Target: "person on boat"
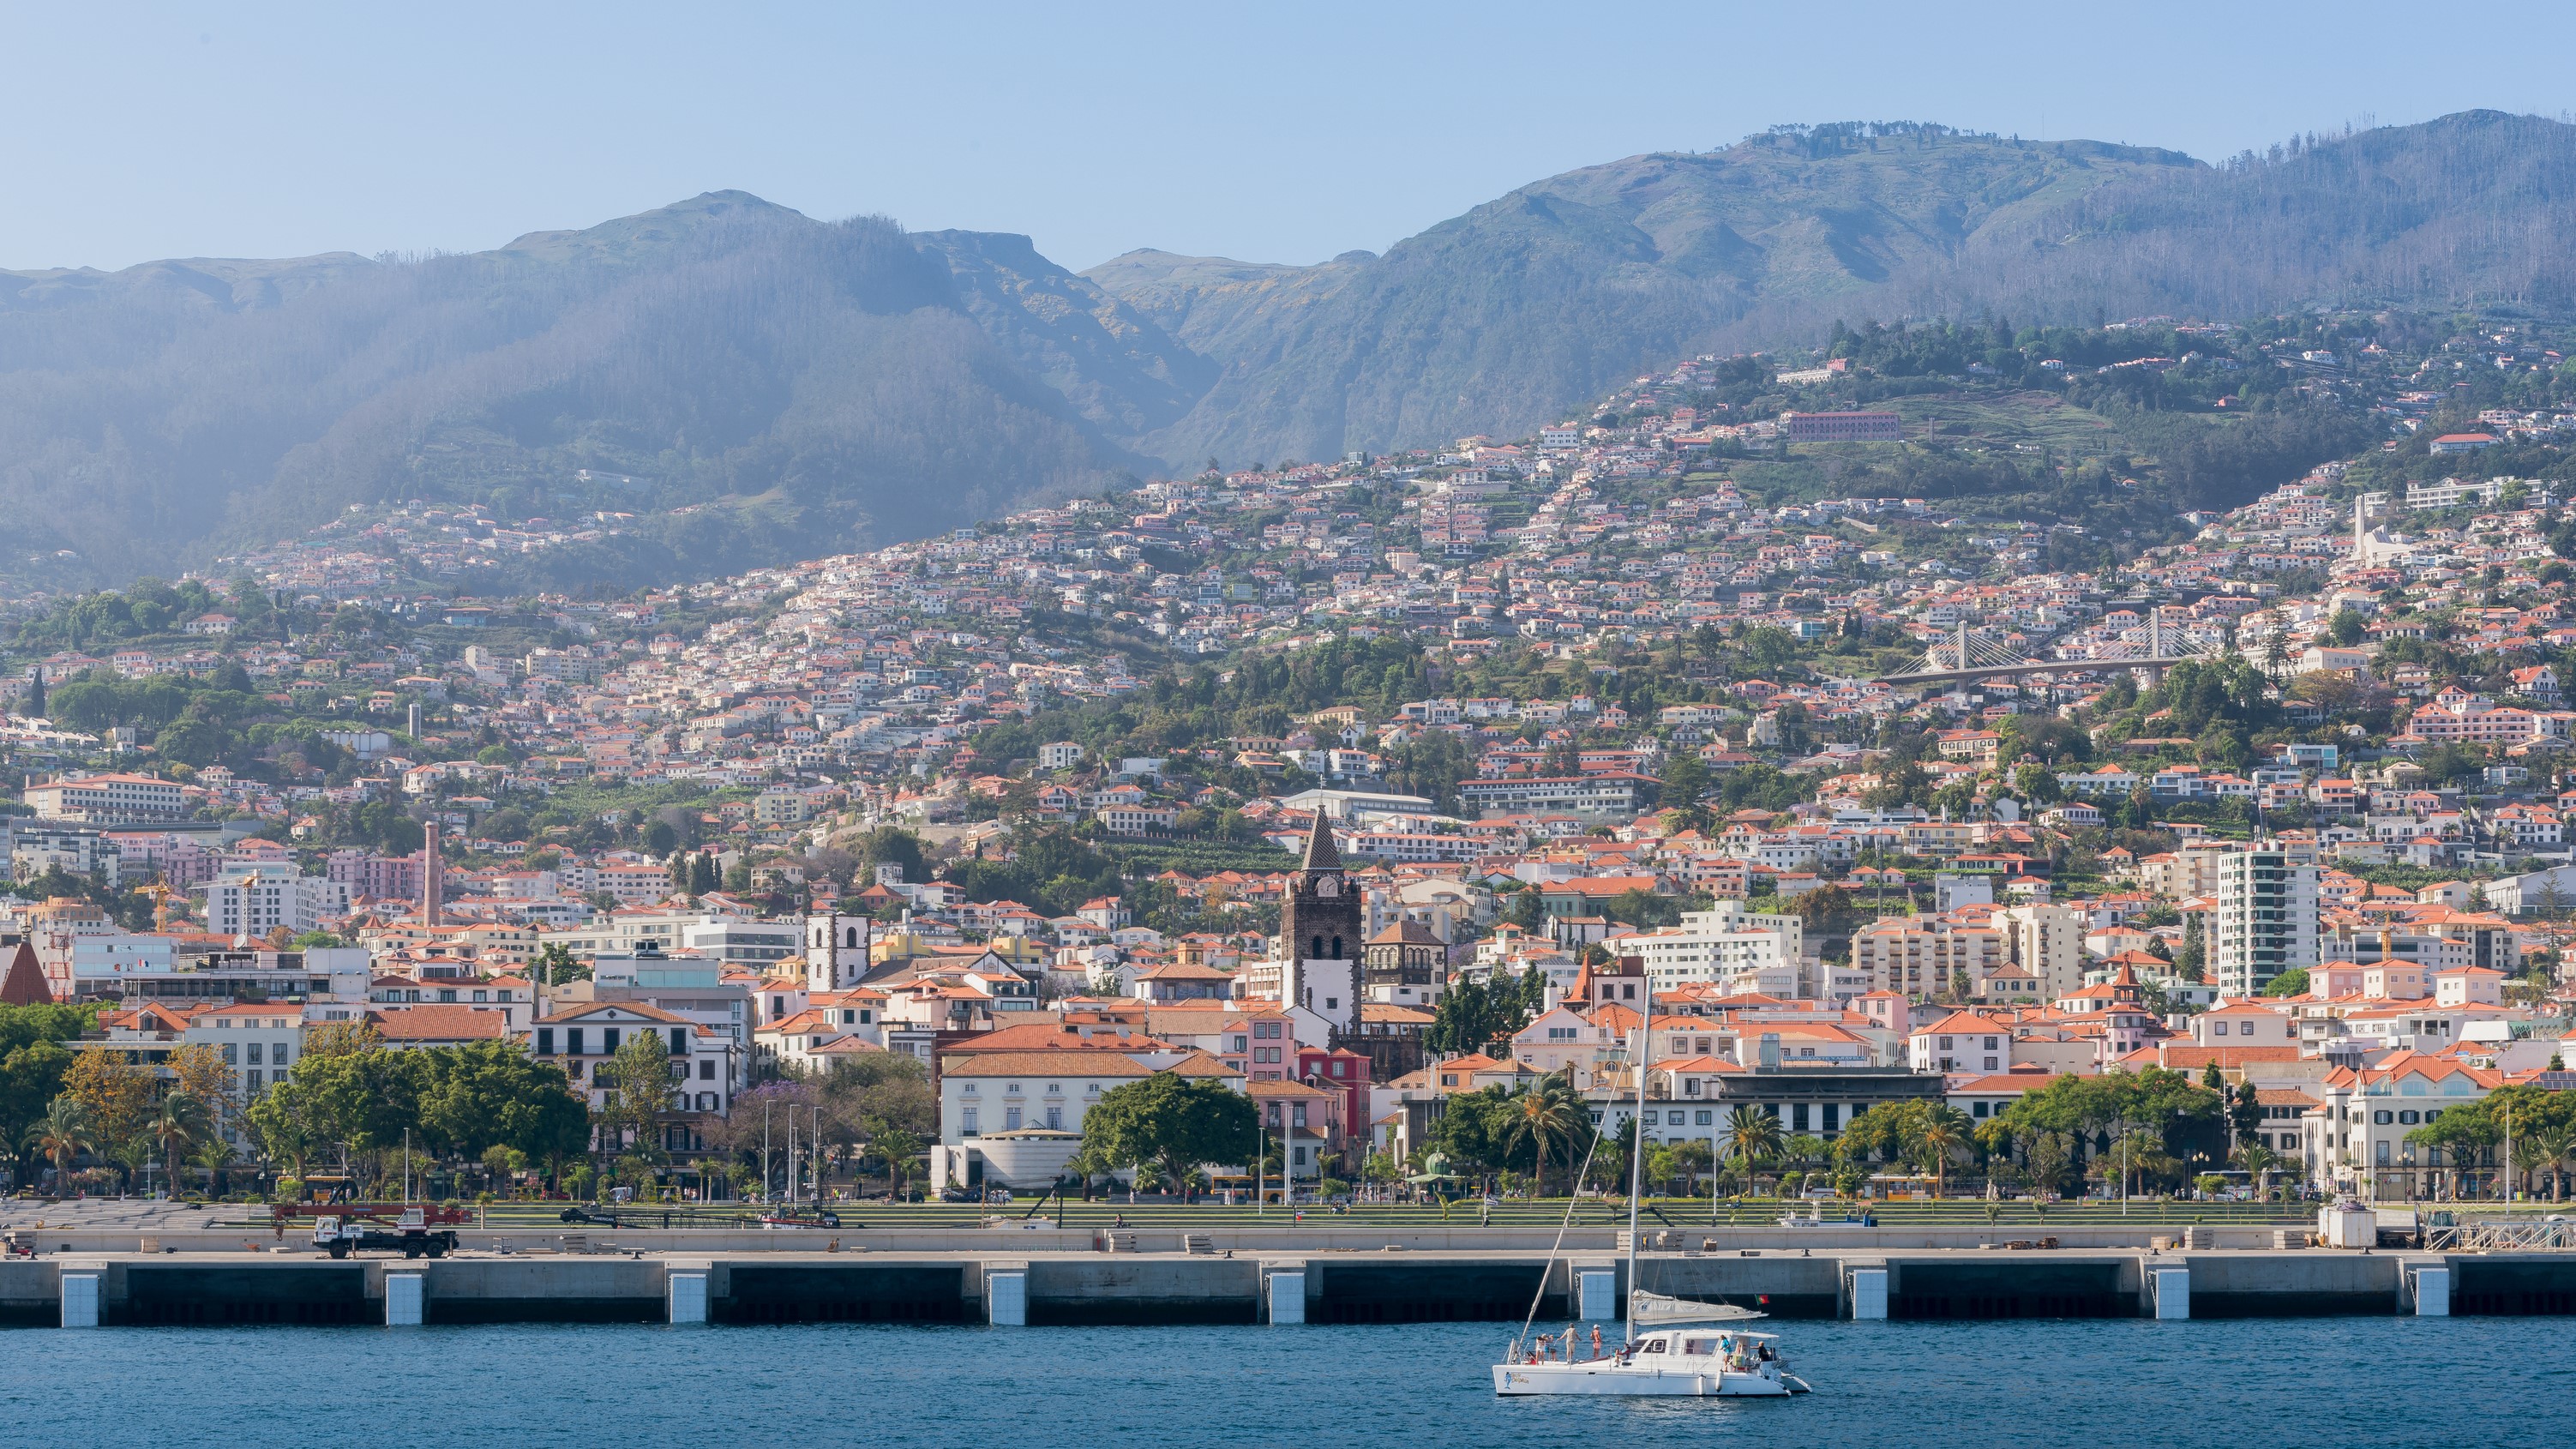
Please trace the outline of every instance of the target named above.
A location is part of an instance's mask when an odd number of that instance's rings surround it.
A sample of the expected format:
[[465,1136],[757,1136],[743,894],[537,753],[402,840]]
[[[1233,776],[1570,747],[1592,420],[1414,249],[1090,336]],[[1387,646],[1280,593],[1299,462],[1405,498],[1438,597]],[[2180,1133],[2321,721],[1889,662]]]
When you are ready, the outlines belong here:
[[1603,1344],[1600,1326],[1596,1322],[1591,1331],[1593,1356],[1597,1358],[1601,1357]]

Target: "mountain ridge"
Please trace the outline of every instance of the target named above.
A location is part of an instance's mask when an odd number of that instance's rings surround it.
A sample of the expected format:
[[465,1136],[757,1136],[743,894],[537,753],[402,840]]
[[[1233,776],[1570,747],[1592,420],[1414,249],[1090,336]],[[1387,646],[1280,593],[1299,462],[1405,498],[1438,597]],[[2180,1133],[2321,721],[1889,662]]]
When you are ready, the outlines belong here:
[[1030,498],[1089,491],[1163,469],[1310,458],[1528,431],[1679,355],[1808,343],[1839,319],[2000,316],[2076,323],[2163,312],[2221,318],[2320,302],[2567,304],[2576,291],[2576,127],[2479,110],[2424,123],[2313,139],[2213,166],[2159,148],[1997,137],[1904,123],[1777,129],[1712,152],[1649,152],[1536,180],[1387,247],[1298,266],[1137,249],[1077,274],[1014,232],[907,231],[882,216],[824,222],[742,191],[715,191],[584,228],[530,231],[484,253],[195,260],[0,273],[0,504],[22,523],[11,570],[69,549],[91,583],[201,564],[216,551],[297,531],[349,504],[415,497],[474,499],[527,513],[607,506],[569,481],[591,468],[645,480],[614,506],[663,513],[712,503],[654,547],[650,567],[710,570],[944,529]]

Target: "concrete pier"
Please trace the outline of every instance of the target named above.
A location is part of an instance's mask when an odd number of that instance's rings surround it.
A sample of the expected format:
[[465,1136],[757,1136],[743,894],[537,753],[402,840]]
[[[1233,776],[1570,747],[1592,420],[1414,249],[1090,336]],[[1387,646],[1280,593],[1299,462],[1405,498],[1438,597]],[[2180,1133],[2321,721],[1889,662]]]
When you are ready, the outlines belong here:
[[[1254,1256],[1166,1252],[877,1253],[457,1255],[436,1260],[328,1259],[313,1253],[88,1255],[0,1262],[0,1322],[83,1327],[162,1324],[424,1325],[543,1321],[717,1324],[863,1321],[1043,1326],[1070,1324],[1307,1324],[1522,1320],[1535,1302],[1541,1321],[1617,1318],[1630,1286],[1623,1262],[1519,1252],[1312,1251]],[[1929,1320],[2058,1317],[2206,1318],[2329,1315],[2576,1314],[2576,1253],[2471,1254],[2213,1250],[2204,1252],[1991,1250],[1869,1253],[1773,1249],[1730,1253],[1644,1253],[1634,1287],[1685,1299],[1736,1304],[1782,1318]]]

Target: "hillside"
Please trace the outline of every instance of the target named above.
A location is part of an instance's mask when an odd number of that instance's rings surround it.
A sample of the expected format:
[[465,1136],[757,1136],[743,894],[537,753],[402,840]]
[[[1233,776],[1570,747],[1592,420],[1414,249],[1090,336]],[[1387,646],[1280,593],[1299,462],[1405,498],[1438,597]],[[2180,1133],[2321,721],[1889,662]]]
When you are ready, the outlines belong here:
[[1008,233],[908,232],[878,217],[825,224],[736,191],[461,257],[163,261],[123,270],[0,273],[0,505],[19,523],[0,575],[88,585],[201,564],[218,551],[298,532],[350,504],[416,498],[487,503],[511,518],[613,510],[642,516],[620,543],[568,556],[553,582],[694,574],[837,550],[968,522],[1015,503],[1217,458],[1229,466],[1523,432],[1691,352],[1813,346],[1836,320],[1940,316],[2073,324],[2159,313],[2229,319],[2309,304],[2499,302],[2553,310],[2576,298],[2576,126],[2475,111],[2431,123],[2318,140],[2211,167],[2166,150],[1965,135],[1932,125],[1843,125],[1769,132],[1716,152],[1637,156],[1536,182],[1388,248],[1299,267],[1138,251],[1076,276]]
[[[717,556],[654,561],[694,569],[737,567],[785,552],[818,553],[953,525],[1030,494],[1091,488],[1137,463],[1096,419],[1131,432],[1174,410],[1083,394],[1084,377],[1148,377],[1157,359],[1089,359],[1055,379],[1020,337],[973,315],[943,247],[922,244],[879,218],[822,224],[740,193],[719,193],[582,231],[532,234],[494,252],[399,262],[337,256],[276,263],[167,262],[116,273],[15,274],[0,281],[0,502],[21,525],[11,557],[75,549],[93,580],[185,566],[214,544],[291,534],[350,503],[412,496],[493,501],[516,515],[597,507],[656,510],[721,500],[752,521],[748,544],[729,548],[704,518],[694,530]],[[577,482],[583,468],[635,479],[614,489]]]
[[1123,258],[1087,274],[1225,365],[1224,377],[1185,421],[1142,444],[1160,457],[1317,457],[1477,433],[1516,434],[1650,366],[1709,343],[1757,307],[1860,305],[1872,290],[1950,258],[1985,230],[2031,219],[2111,181],[2196,168],[2180,154],[2071,142],[2042,145],[1921,128],[1760,136],[1718,153],[1638,156],[1540,181],[1395,245],[1383,257],[1353,256],[1308,269],[1251,268],[1217,259]]

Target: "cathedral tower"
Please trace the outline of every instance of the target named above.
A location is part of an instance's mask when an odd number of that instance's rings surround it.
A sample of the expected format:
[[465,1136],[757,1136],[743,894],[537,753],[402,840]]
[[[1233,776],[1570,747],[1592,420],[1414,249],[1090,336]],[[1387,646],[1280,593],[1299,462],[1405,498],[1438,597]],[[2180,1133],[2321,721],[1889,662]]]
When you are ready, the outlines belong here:
[[1336,847],[1330,822],[1319,812],[1315,817],[1303,855],[1282,910],[1279,958],[1289,969],[1283,974],[1297,983],[1287,1004],[1304,1006],[1338,1022],[1355,1021],[1361,992],[1361,957],[1365,936],[1365,904],[1358,887],[1348,879]]

